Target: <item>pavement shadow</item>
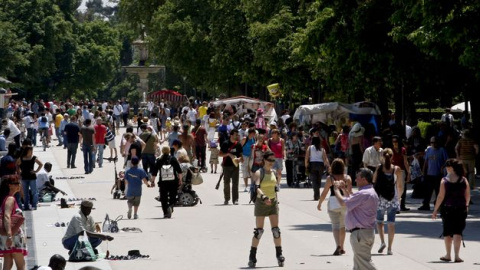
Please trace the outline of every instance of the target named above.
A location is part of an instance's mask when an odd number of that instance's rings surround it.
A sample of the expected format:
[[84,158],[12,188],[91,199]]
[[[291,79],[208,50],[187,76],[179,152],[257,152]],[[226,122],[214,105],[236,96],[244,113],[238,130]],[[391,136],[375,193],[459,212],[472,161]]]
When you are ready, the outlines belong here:
[[317,231],[326,231],[330,232],[332,229],[332,228],[331,224],[298,224],[294,225],[291,225],[290,228],[292,228],[294,230],[298,230]]

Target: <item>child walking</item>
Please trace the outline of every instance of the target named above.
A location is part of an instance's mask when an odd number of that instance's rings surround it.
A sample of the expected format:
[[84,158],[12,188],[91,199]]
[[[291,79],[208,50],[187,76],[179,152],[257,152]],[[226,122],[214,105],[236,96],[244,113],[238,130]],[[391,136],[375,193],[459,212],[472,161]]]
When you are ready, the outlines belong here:
[[217,165],[219,164],[218,159],[219,153],[218,144],[213,140],[211,140],[209,144],[209,151],[211,152],[209,161],[211,168],[211,173],[217,173]]

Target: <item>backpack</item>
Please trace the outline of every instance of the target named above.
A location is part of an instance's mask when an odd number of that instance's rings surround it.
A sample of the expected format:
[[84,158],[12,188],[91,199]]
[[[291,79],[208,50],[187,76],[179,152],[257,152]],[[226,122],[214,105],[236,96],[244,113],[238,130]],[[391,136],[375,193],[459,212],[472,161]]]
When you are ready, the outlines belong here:
[[171,163],[171,156],[168,160],[168,164],[163,164],[161,168],[160,167],[161,176],[161,180],[164,181],[168,181],[175,180],[175,177],[173,165]]
[[49,122],[48,121],[48,118],[46,116],[42,116],[40,120],[40,122],[45,123]]
[[[251,202],[255,203],[257,198],[257,188],[255,182],[252,182],[250,186],[250,192],[249,190],[250,196],[250,200],[249,204]],[[260,168],[260,186],[262,181],[265,175],[265,172],[263,168]]]
[[394,177],[396,169],[396,166],[393,171],[392,175],[387,177],[387,176],[383,171],[383,165],[381,165],[378,169],[377,180],[376,180],[374,188],[377,194],[378,195],[389,201],[390,201],[394,198],[395,194],[395,182]]

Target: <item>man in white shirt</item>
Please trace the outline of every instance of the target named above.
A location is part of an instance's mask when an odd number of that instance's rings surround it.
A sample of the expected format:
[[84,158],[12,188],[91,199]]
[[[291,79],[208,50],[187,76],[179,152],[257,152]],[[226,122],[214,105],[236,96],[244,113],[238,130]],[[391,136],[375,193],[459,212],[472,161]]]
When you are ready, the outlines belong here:
[[28,111],[26,116],[23,119],[24,124],[27,131],[27,138],[32,139],[30,140],[34,141],[33,135],[34,130],[33,125],[34,121],[33,120],[33,113],[32,111]]
[[197,111],[192,107],[194,106],[190,104],[189,109],[188,107],[187,118],[192,122],[190,123],[195,123],[196,121],[197,115]]
[[[36,181],[37,189],[39,193],[39,198],[43,197],[43,195],[50,192],[50,193],[54,193],[55,195],[59,192],[63,194],[63,195],[67,195],[68,194],[54,186],[54,182],[50,177],[49,173],[50,173],[52,168],[52,164],[50,162],[46,162],[41,170],[37,173],[37,177]],[[54,196],[52,196],[52,201],[54,198]]]
[[376,168],[381,165],[381,159],[383,150],[382,145],[382,138],[378,136],[374,136],[372,140],[372,146],[368,147],[364,152],[362,160],[363,163],[365,168],[368,168],[374,172],[375,172]]
[[113,116],[115,121],[115,125],[117,132],[117,134],[120,126],[120,119],[122,118],[123,108],[119,101],[117,101],[113,108]]
[[8,119],[3,119],[2,121],[3,129],[8,128],[10,129],[10,132],[9,138],[7,138],[6,139],[13,138],[14,143],[15,142],[17,150],[18,149],[20,149],[20,140],[21,132],[14,122],[12,120]]
[[446,107],[445,112],[441,117],[441,122],[446,123],[448,127],[451,127],[451,129],[454,125],[454,120],[453,115],[449,112],[451,112],[451,109]]

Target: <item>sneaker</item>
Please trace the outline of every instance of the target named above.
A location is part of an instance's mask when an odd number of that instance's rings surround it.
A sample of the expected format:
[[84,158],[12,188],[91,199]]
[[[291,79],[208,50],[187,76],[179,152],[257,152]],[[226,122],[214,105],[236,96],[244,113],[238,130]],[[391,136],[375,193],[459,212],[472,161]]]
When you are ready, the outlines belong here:
[[134,219],[138,219],[138,215],[136,214],[134,214]]
[[422,206],[417,209],[419,210],[430,211],[430,207],[428,206]]
[[393,255],[393,252],[390,250],[388,250],[387,253],[387,255]]
[[244,192],[248,192],[248,189],[246,188],[245,187]]
[[131,207],[128,211],[127,216],[128,219],[131,219],[132,214],[132,210]]
[[233,203],[234,205],[238,205],[238,201],[234,201]]
[[378,253],[383,253],[384,249],[386,248],[386,244],[384,243],[382,243],[378,251]]
[[72,165],[71,168],[73,169],[78,168],[76,166]]
[[224,202],[224,205],[228,205],[229,203],[228,199],[227,201],[226,199]]

